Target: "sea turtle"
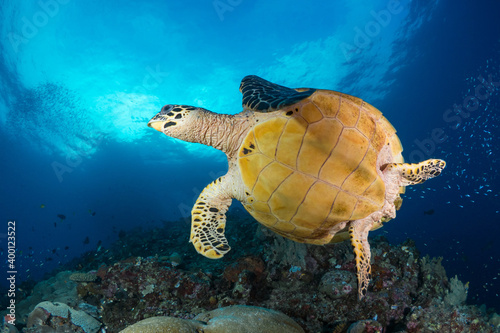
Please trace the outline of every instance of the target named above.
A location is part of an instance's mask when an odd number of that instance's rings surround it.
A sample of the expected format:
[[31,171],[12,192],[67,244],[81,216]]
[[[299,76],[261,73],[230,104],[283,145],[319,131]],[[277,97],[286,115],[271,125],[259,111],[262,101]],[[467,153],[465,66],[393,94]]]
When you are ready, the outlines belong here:
[[370,251],[367,232],[380,227],[385,222],[395,217],[395,210],[400,208],[404,186],[421,183],[440,174],[445,165],[444,160],[432,159],[415,164],[404,163],[401,144],[394,128],[378,109],[356,97],[329,90],[303,88],[293,89],[278,85],[252,75],[242,79],[240,90],[243,95],[243,112],[234,115],[218,114],[199,107],[183,105],[166,105],[147,125],[169,136],[190,142],[197,142],[217,148],[226,153],[229,165],[227,174],[215,180],[202,191],[192,210],[191,241],[198,252],[209,258],[220,258],[231,249],[224,235],[226,220],[225,214],[234,198],[240,201],[249,213],[262,224],[277,233],[294,241],[315,244],[326,244],[350,238],[356,258],[359,299],[366,294],[370,276]]

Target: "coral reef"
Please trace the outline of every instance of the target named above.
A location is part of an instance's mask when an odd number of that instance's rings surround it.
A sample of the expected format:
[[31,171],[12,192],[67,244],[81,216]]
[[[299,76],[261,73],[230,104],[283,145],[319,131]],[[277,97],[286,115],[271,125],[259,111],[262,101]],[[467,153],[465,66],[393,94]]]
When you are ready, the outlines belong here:
[[361,320],[357,322],[356,322],[349,326],[348,330],[346,331],[349,333],[379,333],[383,332],[383,328],[380,323],[374,320]]
[[25,325],[29,314],[32,312],[36,305],[43,301],[48,301],[64,303],[70,306],[75,306],[79,303],[76,289],[77,285],[75,282],[71,281],[69,277],[72,275],[72,271],[63,271],[50,278],[35,285],[30,296],[23,300],[18,302],[16,309],[16,324]]
[[436,300],[430,306],[425,308],[421,307],[412,308],[411,312],[406,316],[405,325],[405,332],[409,333],[430,332],[500,332],[500,326],[494,325],[487,319],[490,319],[475,306],[451,306]]
[[468,288],[468,283],[463,284],[456,276],[450,280],[450,285],[449,292],[445,295],[444,302],[448,305],[455,306],[464,304],[467,298]]
[[319,286],[319,291],[329,296],[334,299],[341,298],[348,295],[354,291],[356,291],[356,275],[353,273],[348,271],[334,270],[326,273],[322,276]]
[[161,333],[165,332],[172,333],[198,333],[202,326],[202,323],[197,322],[193,320],[189,320],[173,317],[152,317],[140,321],[124,329],[119,333]]
[[[289,317],[306,332],[421,332],[442,331],[463,332],[500,332],[498,315],[489,310],[466,304],[467,286],[455,278],[449,280],[439,258],[421,257],[412,240],[393,246],[382,236],[370,238],[372,257],[372,277],[367,294],[362,301],[358,301],[356,293],[357,286],[355,261],[350,244],[346,242],[322,246],[298,244],[259,227],[253,220],[229,214],[226,234],[234,249],[221,260],[211,260],[198,255],[187,242],[189,227],[183,223],[141,232],[120,233],[120,239],[108,249],[90,253],[61,268],[74,270],[59,273],[54,277],[35,286],[32,295],[18,304],[30,310],[41,301],[58,301],[100,320],[106,332],[118,332],[141,321],[143,325],[161,324],[193,326],[194,317],[207,323],[210,312],[219,308],[231,308],[236,305],[255,306],[278,311]],[[73,282],[69,277],[76,268],[81,272],[96,270],[94,282]],[[19,321],[18,329],[22,329],[23,322]]]
[[28,317],[27,328],[22,332],[31,332],[35,333],[40,332],[71,332],[96,333],[102,325],[99,321],[82,311],[76,310],[62,303],[54,302],[54,303],[45,301],[38,304]]
[[0,333],[17,333],[19,332],[15,326],[7,323],[4,323],[3,326],[0,326]]
[[208,333],[253,333],[257,332],[264,333],[274,333],[278,332],[297,333],[303,333],[304,331],[300,326],[291,319],[280,312],[263,308],[250,306],[231,306],[218,309],[198,315],[193,320],[181,319],[173,317],[154,317],[143,320],[122,330],[121,333],[146,333],[150,332],[195,333],[201,332]]

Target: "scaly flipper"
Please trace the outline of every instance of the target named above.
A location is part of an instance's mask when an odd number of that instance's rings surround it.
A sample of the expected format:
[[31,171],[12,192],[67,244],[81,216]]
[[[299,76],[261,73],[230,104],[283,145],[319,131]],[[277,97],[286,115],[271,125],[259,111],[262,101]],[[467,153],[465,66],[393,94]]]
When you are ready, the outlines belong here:
[[394,171],[400,173],[401,177],[401,186],[405,186],[423,183],[424,182],[429,179],[438,176],[445,167],[447,162],[437,159],[430,159],[428,160],[416,164],[402,163],[392,163],[388,164],[384,170],[384,174],[387,171],[391,172]]
[[214,259],[223,258],[221,257],[231,249],[224,235],[226,220],[225,214],[232,202],[232,198],[227,193],[224,189],[227,186],[225,177],[221,177],[212,182],[202,191],[195,204],[192,210],[192,223],[190,240],[193,244],[197,252],[209,258]]
[[254,75],[250,75],[243,78],[240,85],[240,91],[243,95],[243,107],[259,112],[271,112],[296,103],[312,95],[317,90],[313,89],[291,89],[268,81]]
[[365,219],[350,221],[349,230],[350,239],[354,250],[357,269],[358,291],[358,299],[361,300],[366,294],[371,277],[371,269],[370,260],[371,256],[370,247],[368,241],[368,233],[372,226],[372,223],[367,223]]

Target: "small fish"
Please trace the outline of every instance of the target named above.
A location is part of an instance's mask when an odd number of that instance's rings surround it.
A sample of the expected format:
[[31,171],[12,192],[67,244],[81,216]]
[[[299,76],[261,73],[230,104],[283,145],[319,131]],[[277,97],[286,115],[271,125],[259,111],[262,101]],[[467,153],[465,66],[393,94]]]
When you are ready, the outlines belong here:
[[83,242],[84,245],[85,243],[85,245],[90,243],[90,240],[88,236],[87,236]]
[[45,206],[46,205],[42,204],[41,203],[40,208],[44,209],[42,208],[45,208]]
[[66,219],[66,216],[62,214],[58,214],[57,217],[58,217],[62,220],[61,221]]
[[424,215],[433,215],[435,211],[433,210],[435,209],[429,209],[431,210],[424,211]]
[[69,246],[65,246],[65,248],[63,249],[68,250],[69,248]]

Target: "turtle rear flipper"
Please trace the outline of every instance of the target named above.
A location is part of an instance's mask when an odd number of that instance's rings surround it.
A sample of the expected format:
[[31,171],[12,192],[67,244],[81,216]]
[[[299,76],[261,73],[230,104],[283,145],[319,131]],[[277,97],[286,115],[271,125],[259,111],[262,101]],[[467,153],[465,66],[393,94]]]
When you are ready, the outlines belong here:
[[232,202],[232,198],[226,194],[225,187],[225,183],[226,177],[221,177],[212,182],[202,191],[195,204],[192,210],[192,220],[190,242],[192,242],[197,252],[209,258],[214,259],[222,258],[224,254],[230,250],[227,240],[224,235],[225,230],[226,218],[225,214]]
[[370,263],[371,253],[368,241],[368,234],[373,224],[369,218],[351,221],[349,227],[349,235],[354,252],[357,270],[358,290],[358,299],[361,300],[366,294],[371,277],[371,267]]
[[446,166],[446,162],[442,160],[438,159],[431,159],[418,163],[413,164],[405,163],[392,163],[388,164],[384,170],[384,172],[395,172],[401,174],[401,186],[405,186],[418,184],[422,183],[431,178],[438,176]]

